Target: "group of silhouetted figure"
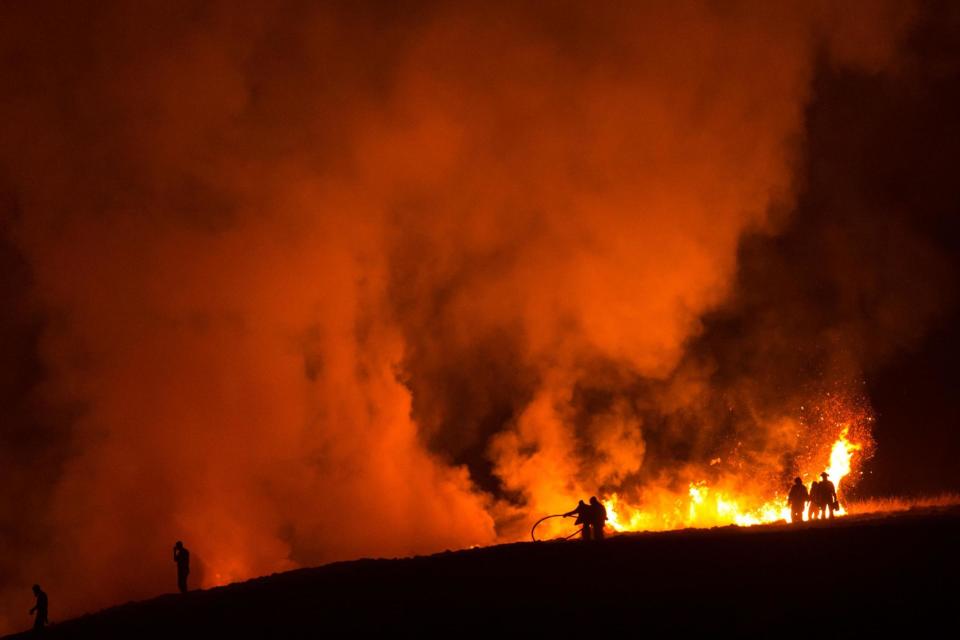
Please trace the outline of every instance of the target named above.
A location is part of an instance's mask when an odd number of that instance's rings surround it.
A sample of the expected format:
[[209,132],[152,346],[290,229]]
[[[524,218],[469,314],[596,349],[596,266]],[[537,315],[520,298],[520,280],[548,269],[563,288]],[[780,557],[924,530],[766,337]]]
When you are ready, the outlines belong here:
[[[181,541],[176,541],[173,550],[173,560],[177,567],[177,580],[178,588],[181,593],[186,593],[188,589],[187,581],[190,571],[190,554]],[[49,622],[48,613],[49,609],[48,596],[37,583],[32,588],[36,601],[35,606],[29,611],[29,615],[35,615],[33,630],[40,633]]]
[[604,536],[604,528],[607,517],[606,507],[595,496],[590,498],[589,504],[585,503],[581,499],[575,509],[562,515],[568,517],[577,516],[575,524],[582,525],[581,536],[583,540],[603,540]]
[[[792,522],[796,523],[803,521],[803,514],[806,507],[808,520],[831,518],[839,506],[835,485],[829,480],[828,474],[823,472],[820,481],[814,481],[809,490],[804,485],[801,478],[797,477],[788,495]],[[583,540],[603,541],[605,524],[607,520],[607,510],[595,495],[589,499],[589,504],[580,499],[577,507],[562,516],[567,517],[576,516],[575,524],[582,526],[581,535]],[[190,570],[190,551],[178,540],[173,548],[173,559],[177,568],[177,584],[179,592],[184,593],[188,591],[187,583]],[[32,585],[36,603],[29,613],[35,615],[34,630],[41,631],[48,623],[48,597],[39,585]]]
[[820,481],[813,481],[808,492],[800,477],[796,477],[788,495],[788,501],[791,511],[791,522],[796,523],[802,522],[805,508],[807,512],[807,519],[811,521],[833,517],[835,511],[839,510],[839,504],[835,486],[826,472],[822,472]]
[[[829,478],[828,473],[822,472],[820,481],[812,481],[809,491],[798,476],[788,494],[788,501],[791,511],[791,522],[798,523],[803,521],[803,515],[805,510],[809,521],[831,518],[840,507],[835,485]],[[576,516],[575,524],[582,525],[581,536],[583,540],[602,540],[604,536],[604,528],[607,517],[607,511],[603,504],[595,496],[590,498],[589,504],[580,499],[576,508],[562,515],[566,517]]]

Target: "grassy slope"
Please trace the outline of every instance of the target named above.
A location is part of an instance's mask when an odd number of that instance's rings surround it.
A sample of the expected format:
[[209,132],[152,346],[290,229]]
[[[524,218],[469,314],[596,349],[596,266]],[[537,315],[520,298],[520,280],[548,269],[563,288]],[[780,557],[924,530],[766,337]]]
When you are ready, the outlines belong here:
[[850,517],[831,522],[792,527],[785,525],[622,535],[598,545],[578,542],[523,543],[399,560],[361,560],[279,574],[221,588],[127,604],[50,627],[49,637],[311,637],[348,632],[374,633],[404,630],[434,636],[493,636],[559,630],[566,636],[612,629],[628,631],[627,636],[698,633],[765,636],[854,637],[875,633],[916,632],[945,623],[953,636],[960,589],[960,509],[952,507],[893,514]]

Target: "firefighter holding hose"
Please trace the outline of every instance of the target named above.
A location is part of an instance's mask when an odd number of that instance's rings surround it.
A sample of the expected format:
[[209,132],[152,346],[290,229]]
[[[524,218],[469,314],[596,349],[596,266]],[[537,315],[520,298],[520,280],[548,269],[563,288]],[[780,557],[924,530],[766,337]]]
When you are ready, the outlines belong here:
[[593,508],[587,504],[581,499],[574,510],[563,514],[563,517],[569,517],[576,516],[575,524],[582,525],[582,529],[581,536],[583,540],[591,540],[591,526],[593,519]]

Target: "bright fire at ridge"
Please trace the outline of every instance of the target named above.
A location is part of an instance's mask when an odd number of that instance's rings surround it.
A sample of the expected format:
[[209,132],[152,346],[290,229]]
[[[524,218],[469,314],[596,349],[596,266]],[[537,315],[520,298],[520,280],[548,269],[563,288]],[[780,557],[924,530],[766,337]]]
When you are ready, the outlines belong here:
[[[603,502],[608,512],[608,525],[616,531],[660,530],[693,527],[734,525],[746,526],[790,520],[790,511],[785,495],[778,495],[773,499],[751,508],[747,505],[757,502],[752,496],[738,495],[709,486],[704,480],[690,484],[688,494],[675,496],[672,509],[654,510],[635,507],[627,503],[617,493],[610,494]],[[863,450],[863,444],[851,441],[849,437],[850,425],[845,423],[830,448],[829,463],[825,469],[841,497],[843,480],[852,472],[854,454]],[[802,477],[807,483],[818,475],[817,469],[809,469]],[[845,515],[842,503],[840,509],[834,513],[837,517]]]
[[[767,442],[768,452],[758,459],[749,446],[744,452],[739,441],[731,441],[727,447],[715,450],[706,463],[691,464],[668,473],[652,474],[642,481],[633,483],[628,479],[606,487],[573,486],[564,488],[556,493],[547,513],[562,513],[574,505],[578,498],[596,494],[606,508],[608,529],[613,532],[650,531],[753,525],[791,521],[791,510],[787,502],[787,495],[796,477],[808,488],[826,472],[836,491],[838,504],[832,515],[842,516],[850,512],[855,496],[851,491],[863,474],[864,464],[872,457],[876,444],[872,435],[874,416],[868,401],[853,388],[834,388],[819,393],[800,404],[792,414],[772,417],[769,430],[777,440]],[[571,521],[558,518],[544,522],[540,537],[545,539],[571,536]],[[809,510],[804,508],[804,520],[808,519]]]

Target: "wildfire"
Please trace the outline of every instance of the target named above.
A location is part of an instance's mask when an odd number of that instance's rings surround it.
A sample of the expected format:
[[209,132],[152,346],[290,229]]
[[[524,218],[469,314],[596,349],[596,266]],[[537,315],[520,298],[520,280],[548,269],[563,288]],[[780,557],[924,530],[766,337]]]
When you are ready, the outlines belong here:
[[[778,495],[772,500],[764,501],[751,494],[721,487],[711,487],[705,480],[690,483],[686,494],[655,495],[656,506],[634,507],[615,492],[603,501],[608,513],[608,525],[616,531],[657,530],[693,527],[738,525],[746,526],[790,520],[790,511],[785,495]],[[864,443],[850,441],[850,424],[841,424],[839,433],[829,449],[829,462],[827,466],[813,467],[803,474],[807,478],[816,478],[824,467],[840,494],[843,480],[851,473],[855,454],[864,450]],[[843,506],[834,515],[845,515]]]

